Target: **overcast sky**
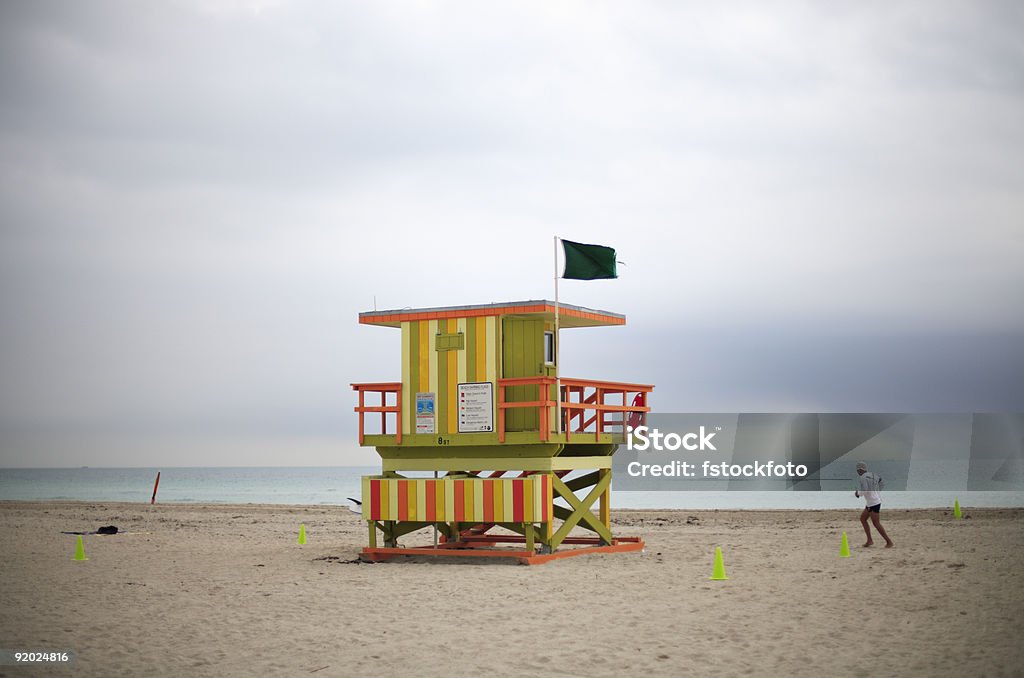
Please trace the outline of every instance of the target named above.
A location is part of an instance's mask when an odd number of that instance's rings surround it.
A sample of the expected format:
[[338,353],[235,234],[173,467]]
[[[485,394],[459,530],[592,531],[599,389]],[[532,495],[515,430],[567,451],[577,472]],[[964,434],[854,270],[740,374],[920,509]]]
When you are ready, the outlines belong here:
[[552,297],[552,235],[614,246],[626,265],[617,281],[563,283],[563,301],[626,313],[627,327],[565,331],[563,375],[656,383],[653,405],[660,411],[1023,411],[1024,388],[1024,6],[1017,2],[838,3],[512,2],[507,3],[29,2],[0,3],[0,464],[7,466],[327,465],[374,462],[376,455],[356,448],[351,382],[399,379],[399,331],[357,325],[358,311],[384,309]]

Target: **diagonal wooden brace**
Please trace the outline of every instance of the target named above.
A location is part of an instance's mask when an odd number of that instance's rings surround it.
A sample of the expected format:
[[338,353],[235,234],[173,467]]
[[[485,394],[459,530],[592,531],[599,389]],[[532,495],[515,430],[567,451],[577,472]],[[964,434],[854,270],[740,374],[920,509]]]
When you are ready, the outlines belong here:
[[586,527],[597,533],[606,543],[611,544],[612,540],[611,531],[593,515],[590,509],[610,484],[612,474],[608,474],[597,482],[585,498],[581,501],[565,483],[559,478],[552,476],[552,487],[559,496],[569,503],[573,510],[572,515],[565,521],[551,538],[551,549],[557,548],[576,525],[582,521]]
[[595,471],[585,475],[565,481],[565,486],[574,492],[581,489],[592,486],[600,480],[600,471]]
[[[566,522],[573,514],[573,511],[565,507],[555,504],[552,508],[554,517]],[[592,529],[587,524],[579,525],[585,529]],[[602,524],[609,526],[605,521],[601,520]],[[602,498],[606,495],[602,494]]]

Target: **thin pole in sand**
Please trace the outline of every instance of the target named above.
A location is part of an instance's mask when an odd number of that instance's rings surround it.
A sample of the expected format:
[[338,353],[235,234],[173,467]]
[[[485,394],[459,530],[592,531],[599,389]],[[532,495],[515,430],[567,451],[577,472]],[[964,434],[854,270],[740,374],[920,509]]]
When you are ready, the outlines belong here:
[[156,477],[151,500],[151,505],[155,504],[155,500],[160,479],[160,471],[158,471]]

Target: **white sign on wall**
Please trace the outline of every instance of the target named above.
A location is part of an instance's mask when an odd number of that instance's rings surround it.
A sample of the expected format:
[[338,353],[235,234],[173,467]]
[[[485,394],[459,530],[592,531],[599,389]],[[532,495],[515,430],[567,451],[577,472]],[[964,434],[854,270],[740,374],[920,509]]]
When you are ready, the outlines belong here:
[[416,394],[416,434],[433,434],[435,431],[435,394],[432,392],[420,392]]
[[458,408],[458,433],[494,432],[493,411],[493,384],[489,382],[481,382],[479,383],[459,383],[457,388]]

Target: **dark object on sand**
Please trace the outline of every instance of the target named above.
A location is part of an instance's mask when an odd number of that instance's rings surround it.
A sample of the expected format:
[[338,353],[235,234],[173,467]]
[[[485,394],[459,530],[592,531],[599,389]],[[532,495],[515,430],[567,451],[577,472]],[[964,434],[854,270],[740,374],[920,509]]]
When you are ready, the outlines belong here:
[[68,531],[61,532],[64,534],[75,535],[110,535],[117,534],[120,530],[115,526],[111,525],[109,526],[103,526],[94,532]]

